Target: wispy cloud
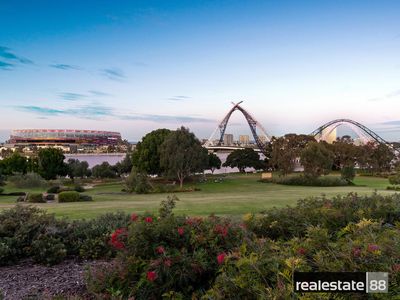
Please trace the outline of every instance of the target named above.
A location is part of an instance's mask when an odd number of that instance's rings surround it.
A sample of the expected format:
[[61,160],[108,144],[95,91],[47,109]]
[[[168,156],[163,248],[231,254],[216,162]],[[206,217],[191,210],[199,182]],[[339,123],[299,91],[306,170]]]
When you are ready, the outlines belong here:
[[121,81],[126,78],[122,70],[115,68],[108,68],[100,70],[101,75],[102,75],[111,80],[117,81]]
[[49,66],[53,68],[59,69],[62,70],[82,70],[82,68],[78,66],[67,64],[50,64]]
[[11,70],[14,65],[6,62],[0,61],[0,70]]
[[144,114],[132,114],[130,115],[124,115],[120,116],[121,119],[130,120],[141,120],[150,121],[158,123],[173,123],[178,122],[187,123],[200,122],[204,123],[215,122],[215,120],[204,118],[189,116],[164,115]]
[[87,119],[102,119],[109,117],[113,119],[128,120],[134,120],[149,121],[157,123],[196,123],[194,122],[206,123],[215,122],[215,120],[205,118],[189,116],[164,115],[146,114],[123,114],[116,112],[114,108],[106,106],[91,104],[72,108],[62,109],[56,109],[47,107],[33,106],[15,106],[14,108],[19,111],[35,114],[42,117],[59,116],[72,116]]
[[59,95],[62,99],[66,100],[73,101],[79,100],[87,97],[86,95],[77,93],[65,92],[64,93],[60,93]]
[[182,101],[187,100],[191,98],[190,96],[179,95],[177,96],[173,96],[169,98],[168,99],[168,100],[175,101]]
[[34,106],[19,106],[13,107],[19,111],[31,113],[41,116],[62,116],[60,115],[69,116],[74,116],[79,118],[90,119],[98,119],[102,117],[113,116],[113,109],[109,107],[98,105],[87,105],[78,107],[66,109],[55,109],[46,107]]
[[383,96],[379,97],[372,98],[368,100],[372,102],[385,100],[393,98],[400,96],[400,89],[396,90],[395,90]]
[[30,60],[21,56],[19,56],[13,53],[10,48],[2,46],[0,46],[0,57],[3,61],[0,61],[0,70],[10,70],[19,64],[33,64],[33,61]]
[[111,96],[111,94],[96,90],[90,90],[87,92],[94,96],[104,97]]

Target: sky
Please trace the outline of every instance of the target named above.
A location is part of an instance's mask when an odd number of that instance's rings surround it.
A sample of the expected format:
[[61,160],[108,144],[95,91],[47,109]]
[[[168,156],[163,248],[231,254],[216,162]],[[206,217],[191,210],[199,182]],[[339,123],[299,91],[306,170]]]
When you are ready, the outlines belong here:
[[[200,138],[208,138],[232,106],[231,102],[243,101],[243,105],[263,126],[269,135],[279,136],[288,133],[309,133],[324,123],[337,118],[348,118],[362,123],[390,141],[400,141],[400,1],[377,0],[297,1],[237,1],[233,0],[153,1],[40,1],[0,0],[0,142],[7,139],[12,128],[92,129],[118,131],[129,141],[139,141],[143,135],[153,129],[187,127]],[[234,112],[226,133],[251,134],[244,117],[238,112]]]

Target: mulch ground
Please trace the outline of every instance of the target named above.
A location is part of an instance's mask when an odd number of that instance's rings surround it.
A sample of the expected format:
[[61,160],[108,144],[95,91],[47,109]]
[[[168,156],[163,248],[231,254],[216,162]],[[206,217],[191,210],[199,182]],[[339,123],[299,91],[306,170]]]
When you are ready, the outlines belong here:
[[93,299],[87,292],[84,280],[85,267],[102,262],[87,262],[68,260],[57,265],[49,267],[38,265],[28,261],[16,265],[4,267],[0,267],[0,299],[8,300],[29,299],[51,299],[55,296],[60,296],[67,299]]

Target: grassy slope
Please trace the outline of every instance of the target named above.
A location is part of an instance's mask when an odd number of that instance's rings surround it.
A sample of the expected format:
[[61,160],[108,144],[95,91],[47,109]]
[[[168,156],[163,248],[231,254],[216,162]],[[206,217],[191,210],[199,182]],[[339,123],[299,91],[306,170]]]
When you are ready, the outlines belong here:
[[[357,177],[355,183],[359,186],[343,187],[313,187],[287,186],[268,183],[262,183],[257,181],[260,175],[255,174],[239,175],[228,175],[221,183],[216,183],[209,179],[210,182],[195,184],[202,190],[198,192],[176,193],[180,200],[177,205],[176,213],[196,215],[208,215],[212,213],[223,215],[239,215],[249,212],[256,212],[274,206],[280,207],[294,204],[298,199],[310,196],[315,196],[323,194],[329,196],[354,192],[361,194],[370,194],[376,189],[383,193],[392,193],[384,190],[388,184],[387,179],[368,177]],[[91,202],[71,203],[58,203],[36,204],[40,207],[47,208],[49,212],[54,212],[58,216],[64,216],[76,219],[93,217],[106,212],[114,212],[119,210],[130,212],[156,211],[161,200],[166,198],[168,194],[155,194],[141,195],[121,193],[122,184],[113,183],[97,186],[85,193],[92,195],[95,201]],[[14,206],[16,196],[11,197],[0,197],[0,209]],[[5,192],[15,191],[19,190],[7,186]]]

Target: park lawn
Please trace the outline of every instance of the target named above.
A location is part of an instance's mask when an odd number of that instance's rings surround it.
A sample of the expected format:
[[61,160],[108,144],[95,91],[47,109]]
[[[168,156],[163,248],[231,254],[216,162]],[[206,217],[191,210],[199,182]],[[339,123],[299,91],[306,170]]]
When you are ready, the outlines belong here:
[[[260,174],[230,174],[219,176],[210,177],[206,183],[188,183],[187,187],[191,186],[201,189],[200,191],[175,193],[180,200],[175,210],[176,214],[196,215],[203,216],[212,214],[238,216],[250,212],[258,212],[271,207],[281,207],[295,204],[298,199],[324,194],[330,196],[352,192],[356,192],[360,194],[369,194],[376,190],[380,193],[394,193],[385,189],[388,184],[388,179],[372,177],[359,177],[355,179],[356,186],[336,187],[316,187],[290,186],[259,182]],[[120,211],[140,213],[158,211],[159,203],[169,195],[167,194],[146,194],[142,195],[132,194],[127,194],[121,191],[123,187],[121,183],[109,183],[98,185],[84,193],[93,196],[94,202],[64,203],[56,203],[34,204],[39,207],[44,208],[60,217],[67,217],[72,219],[91,218],[103,213]],[[15,205],[15,197],[1,196],[0,201],[0,210]],[[13,191],[10,187],[6,187],[6,192]]]

